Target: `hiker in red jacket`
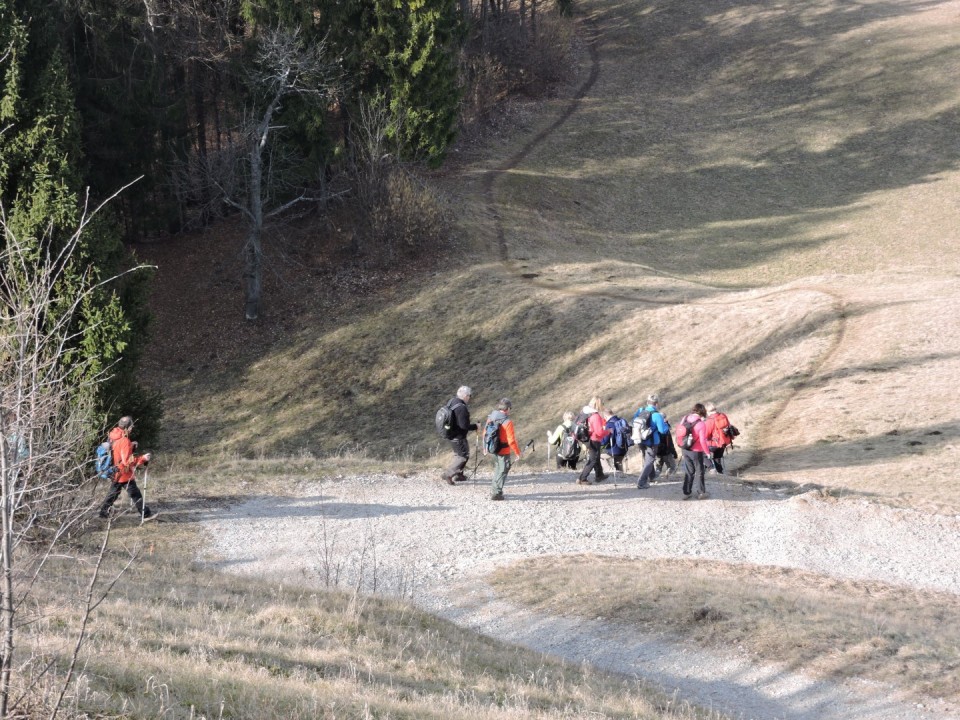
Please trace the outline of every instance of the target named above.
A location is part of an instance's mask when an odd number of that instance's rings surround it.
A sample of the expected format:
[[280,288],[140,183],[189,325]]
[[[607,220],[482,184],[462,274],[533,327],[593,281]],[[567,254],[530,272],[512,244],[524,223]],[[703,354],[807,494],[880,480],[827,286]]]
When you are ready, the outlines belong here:
[[725,413],[718,411],[714,403],[708,402],[705,406],[707,416],[705,422],[705,431],[714,471],[718,474],[723,474],[723,457],[726,450],[733,442],[729,429],[731,425],[728,417]]
[[[692,497],[694,479],[698,481],[699,491],[697,497],[701,499],[708,497],[705,485],[705,459],[708,452],[708,444],[704,419],[706,415],[706,410],[703,404],[697,403],[689,414],[683,417],[677,428],[677,444],[682,450],[684,475],[683,486],[683,496],[686,501]],[[692,441],[684,442],[688,435],[692,436]]]
[[600,461],[601,446],[604,440],[610,435],[610,431],[605,426],[605,421],[602,415],[604,409],[603,400],[598,396],[594,396],[588,405],[583,407],[581,414],[577,419],[577,423],[586,422],[589,431],[588,448],[588,459],[581,472],[578,479],[578,484],[591,484],[589,477],[590,472],[594,470],[596,482],[600,482],[607,479]]
[[135,425],[131,416],[123,416],[110,432],[108,438],[111,444],[114,472],[110,489],[100,508],[99,516],[107,519],[111,507],[125,488],[134,505],[144,521],[155,518],[156,514],[144,506],[142,494],[136,482],[135,471],[137,467],[148,464],[151,458],[150,452],[140,455],[134,454],[138,444],[128,438]]

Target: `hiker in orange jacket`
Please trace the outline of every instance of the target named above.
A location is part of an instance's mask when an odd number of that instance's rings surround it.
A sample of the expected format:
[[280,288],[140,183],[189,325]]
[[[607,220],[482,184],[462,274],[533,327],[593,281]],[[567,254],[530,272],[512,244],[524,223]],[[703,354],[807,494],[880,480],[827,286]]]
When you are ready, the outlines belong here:
[[129,436],[135,425],[131,416],[123,416],[110,432],[108,438],[110,442],[114,469],[111,486],[101,506],[99,514],[100,518],[107,518],[111,507],[125,488],[137,511],[145,521],[157,516],[149,508],[144,506],[142,494],[136,482],[135,471],[137,467],[148,464],[151,458],[151,453],[136,455],[137,443],[130,440]]
[[504,398],[499,401],[496,409],[488,417],[485,425],[495,424],[499,423],[498,434],[500,447],[494,455],[495,469],[491,489],[491,500],[504,500],[503,489],[506,478],[511,467],[511,454],[516,454],[518,461],[522,455],[515,433],[513,422],[509,417],[512,406],[511,400]]

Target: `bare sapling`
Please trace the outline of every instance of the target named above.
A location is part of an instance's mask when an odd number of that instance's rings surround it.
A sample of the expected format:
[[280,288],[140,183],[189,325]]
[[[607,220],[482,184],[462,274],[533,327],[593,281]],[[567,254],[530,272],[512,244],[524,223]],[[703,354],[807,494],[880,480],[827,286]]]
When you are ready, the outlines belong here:
[[[58,565],[69,557],[64,540],[82,527],[94,504],[95,475],[86,468],[93,420],[93,392],[105,376],[91,371],[91,361],[75,350],[81,338],[83,309],[93,293],[115,277],[101,282],[82,272],[77,280],[77,256],[82,234],[95,213],[84,211],[78,228],[57,252],[50,238],[28,240],[15,236],[0,211],[0,426],[0,644],[0,718],[16,715],[28,692],[51,667],[35,657],[14,662],[18,630],[30,622],[32,592],[54,560]],[[92,600],[105,545],[93,563],[92,581],[81,623],[83,628],[96,602]],[[55,717],[61,700],[49,699]],[[68,670],[66,682],[74,675]]]

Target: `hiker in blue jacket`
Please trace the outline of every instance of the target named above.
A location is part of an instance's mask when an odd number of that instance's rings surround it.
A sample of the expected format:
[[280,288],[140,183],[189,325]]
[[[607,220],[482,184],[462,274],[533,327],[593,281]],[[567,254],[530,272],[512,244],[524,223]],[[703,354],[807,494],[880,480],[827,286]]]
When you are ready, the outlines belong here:
[[603,415],[606,420],[605,427],[610,433],[605,441],[604,448],[611,458],[616,472],[623,473],[623,461],[631,444],[629,428],[625,420],[608,410],[604,410]]
[[651,393],[647,398],[647,404],[639,408],[633,418],[633,425],[634,441],[638,446],[643,456],[643,466],[638,480],[637,489],[648,489],[655,474],[655,464],[661,436],[669,432],[669,427],[660,410],[660,403],[659,394]]

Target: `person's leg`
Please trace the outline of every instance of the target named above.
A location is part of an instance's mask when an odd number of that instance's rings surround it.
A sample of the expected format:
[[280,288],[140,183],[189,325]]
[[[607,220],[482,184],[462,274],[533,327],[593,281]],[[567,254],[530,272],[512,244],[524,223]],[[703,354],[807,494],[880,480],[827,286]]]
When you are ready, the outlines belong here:
[[579,476],[578,482],[583,483],[589,482],[589,473],[596,468],[598,478],[602,478],[602,472],[599,467],[600,444],[592,441],[587,446],[588,452],[588,456],[585,464]]
[[713,448],[712,455],[712,459],[714,468],[718,474],[723,474],[724,470],[722,461],[726,447]]
[[509,456],[499,454],[494,456],[495,469],[491,487],[491,498],[498,498],[503,496],[503,489],[507,475],[511,466],[511,462]]
[[652,446],[643,446],[643,466],[638,481],[637,487],[642,489],[648,487],[654,474],[654,464],[656,460],[656,448]]
[[695,466],[696,477],[699,487],[699,494],[704,495],[706,494],[705,480],[706,462],[706,454],[702,452],[693,453]]
[[119,496],[122,491],[123,487],[121,484],[112,481],[107,495],[100,508],[99,513],[101,517],[107,517],[109,513],[109,510]]
[[142,495],[135,479],[132,479],[126,483],[126,490],[138,514],[147,514],[144,508]]
[[667,471],[664,475],[664,477],[668,477],[676,473],[677,469],[677,462],[675,458],[671,455],[666,455],[661,458],[662,462],[662,466],[667,468]]
[[693,484],[693,479],[695,471],[693,452],[686,449],[681,449],[682,455],[684,477],[682,489],[684,497],[688,497],[692,494]]
[[591,449],[596,444],[596,461],[594,467],[595,480],[598,482],[605,480],[607,475],[602,462],[601,457],[602,450],[600,441],[595,443],[591,442]]
[[465,437],[457,437],[450,440],[452,450],[454,456],[450,464],[442,474],[442,478],[451,485],[456,477],[462,476],[464,467],[466,466],[469,458],[469,445]]

